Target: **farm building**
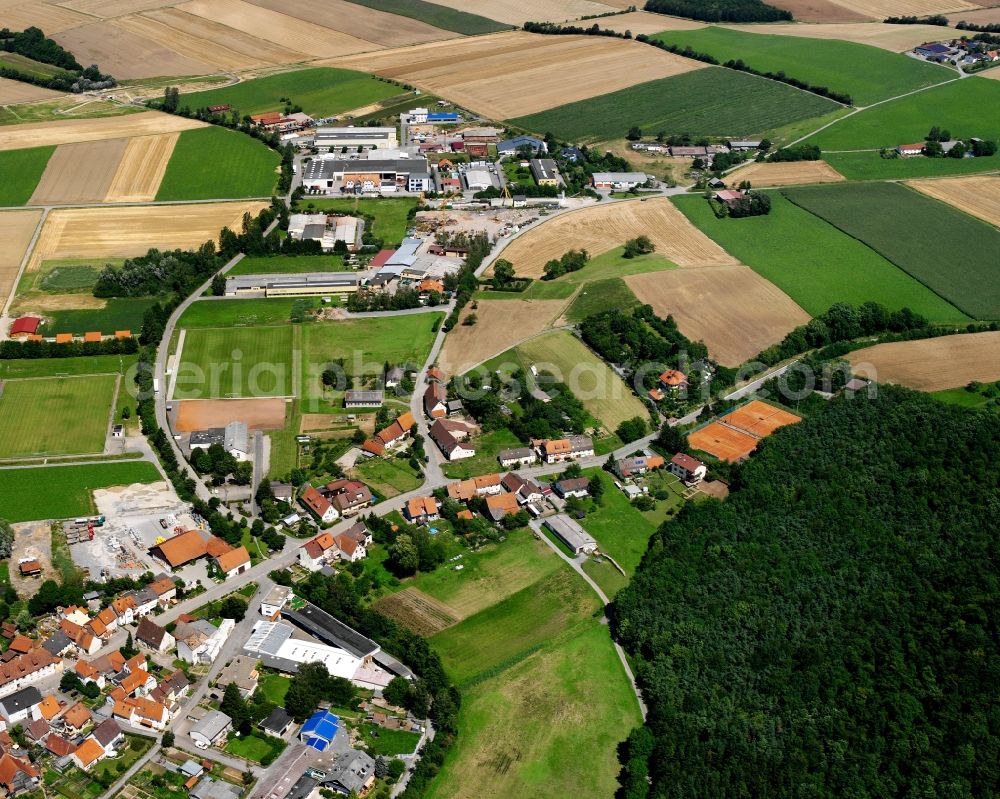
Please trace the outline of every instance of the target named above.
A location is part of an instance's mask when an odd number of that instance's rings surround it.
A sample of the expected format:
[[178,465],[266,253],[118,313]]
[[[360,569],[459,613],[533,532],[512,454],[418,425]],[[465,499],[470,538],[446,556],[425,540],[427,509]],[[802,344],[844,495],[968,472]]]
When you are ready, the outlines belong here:
[[374,455],[382,455],[400,446],[408,437],[415,423],[412,414],[408,411],[403,413],[390,425],[377,433],[374,437],[365,442],[363,446],[364,450]]
[[316,132],[314,140],[314,146],[321,150],[332,151],[341,148],[356,148],[393,149],[398,147],[397,133],[394,127],[319,127]]
[[458,460],[473,457],[476,452],[475,448],[464,443],[472,433],[472,428],[463,422],[453,421],[438,418],[430,427],[429,434],[445,456],[450,461]]
[[427,162],[425,158],[345,159],[327,157],[311,161],[304,170],[302,184],[306,191],[326,193],[332,190],[341,190],[357,193],[393,193],[398,191],[417,192],[429,190],[431,181]]
[[9,332],[10,338],[21,338],[36,334],[41,321],[40,317],[30,316],[25,316],[17,319],[12,323]]
[[189,440],[189,446],[192,452],[197,449],[207,449],[214,444],[219,444],[238,461],[248,460],[249,454],[249,437],[247,423],[235,421],[229,423],[223,428],[212,428],[192,433]]
[[533,153],[538,154],[547,152],[547,147],[544,141],[532,136],[522,135],[500,142],[497,146],[498,154],[502,156],[507,155],[515,155],[519,150],[528,149]]
[[207,554],[208,550],[207,539],[197,530],[189,530],[159,543],[150,548],[150,553],[154,556],[165,562],[172,568],[178,568]]
[[544,525],[570,548],[576,554],[593,554],[597,549],[597,542],[578,524],[565,514],[558,514],[545,520]]
[[670,471],[688,485],[693,485],[702,481],[705,477],[707,473],[707,466],[699,460],[685,453],[676,453],[670,461]]
[[620,173],[608,172],[595,172],[592,176],[592,181],[594,188],[602,189],[623,190],[628,190],[641,185],[647,182],[648,177],[645,173],[635,172]]
[[914,52],[918,55],[924,58],[936,60],[942,59],[946,60],[958,54],[958,51],[948,45],[938,42],[926,43],[914,48]]
[[432,383],[427,388],[424,394],[423,401],[425,413],[429,418],[439,419],[447,415],[447,393],[443,386],[437,383]]
[[213,558],[219,569],[225,576],[226,579],[230,579],[247,571],[251,565],[251,561],[249,553],[245,546],[241,546],[232,548],[220,554]]
[[558,186],[560,182],[560,178],[557,166],[554,160],[550,159],[537,159],[530,159],[530,170],[538,186]]
[[896,150],[897,153],[902,156],[918,156],[922,154],[925,145],[924,141],[919,143],[905,144],[897,145]]
[[761,144],[761,140],[734,140],[728,142],[728,146],[731,151],[738,152],[750,151],[759,149]]
[[349,390],[345,392],[344,405],[345,408],[368,408],[379,407],[383,404],[384,394],[383,390]]
[[465,142],[495,143],[499,139],[498,131],[494,128],[471,128],[461,132],[462,137]]
[[498,455],[498,460],[503,467],[508,468],[519,466],[526,466],[538,462],[538,455],[535,450],[529,447],[521,447],[501,450]]
[[226,296],[236,296],[251,295],[269,297],[293,297],[344,296],[357,292],[361,282],[355,273],[323,272],[321,273],[245,275],[226,278]]

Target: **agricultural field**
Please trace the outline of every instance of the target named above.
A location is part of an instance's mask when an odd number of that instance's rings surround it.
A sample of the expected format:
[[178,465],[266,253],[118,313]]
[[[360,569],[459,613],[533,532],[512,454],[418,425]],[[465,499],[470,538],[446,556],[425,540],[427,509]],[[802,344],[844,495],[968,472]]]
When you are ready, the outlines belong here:
[[[0,105],[12,105],[61,96],[59,92],[19,81],[6,78],[0,78]],[[7,65],[7,59],[0,55],[0,65]]]
[[5,244],[0,250],[0,308],[4,305],[15,286],[21,263],[42,215],[42,210],[13,210],[0,212],[0,240]]
[[749,180],[754,188],[837,182],[845,180],[843,176],[824,161],[814,161],[784,162],[754,162],[729,174],[729,183],[734,184]]
[[961,159],[916,157],[904,158],[884,158],[875,150],[860,151],[829,152],[824,155],[826,161],[849,180],[900,180],[992,172],[1000,170],[1000,156]]
[[59,96],[55,98],[11,105],[0,105],[0,127],[12,127],[40,122],[68,121],[140,114],[144,111],[136,106],[125,106],[98,99],[92,99],[81,102],[75,94]]
[[1000,176],[971,177],[910,182],[908,185],[926,195],[946,203],[968,214],[975,216],[996,227],[1000,227]]
[[789,331],[809,321],[810,316],[779,288],[750,268],[741,266],[680,270],[654,275],[636,275],[625,278],[625,282],[641,302],[651,305],[659,316],[673,315],[682,333],[692,340],[705,342],[713,359],[724,366],[737,366],[773,344],[780,342]]
[[65,119],[4,126],[3,135],[0,139],[0,151],[98,140],[123,138],[181,131],[205,127],[206,123],[153,111],[82,119]]
[[1000,332],[984,332],[972,334],[963,334],[920,340],[879,344],[869,348],[854,351],[845,356],[850,363],[855,374],[883,383],[896,383],[923,391],[937,391],[964,386],[972,381],[989,382],[1000,380],[1000,360],[996,357],[1000,349]]
[[[85,307],[71,308],[44,308],[45,321],[39,331],[44,335],[52,335],[69,332],[81,335],[90,331],[98,331],[109,336],[118,330],[129,330],[138,333],[146,310],[157,302],[157,298],[111,298],[93,303],[94,307],[89,307],[91,298],[83,295],[81,304]],[[51,304],[37,299],[31,301],[19,298],[18,303],[21,308],[29,301],[42,307]],[[64,295],[58,295],[56,302],[64,301]]]
[[177,361],[176,377],[173,386],[173,397],[177,399],[203,399],[235,397],[291,396],[293,391],[292,340],[292,326],[285,325],[273,327],[187,330],[183,348]]
[[641,303],[622,278],[614,277],[585,283],[564,313],[565,320],[572,324],[580,323],[589,316],[615,308],[627,312]]
[[285,104],[282,98],[288,98],[295,104],[302,106],[305,113],[317,117],[331,116],[392,97],[401,93],[400,87],[379,80],[369,75],[351,70],[319,67],[279,73],[244,81],[231,86],[193,93],[181,92],[180,103],[193,109],[214,105],[230,104],[244,115],[283,110]]
[[[501,119],[536,113],[561,104],[613,92],[636,84],[703,68],[702,64],[633,41],[582,36],[549,36],[519,32],[508,32],[467,39],[427,44],[326,61],[329,65],[358,69],[417,86],[491,118]],[[566,81],[566,68],[572,68],[574,80]],[[532,92],[523,91],[525,85],[531,85]]]
[[547,0],[543,3],[531,2],[531,0],[438,0],[440,5],[484,16],[511,25],[521,26],[525,21],[557,21],[573,20],[583,16],[607,13],[616,9],[606,4],[585,0]]
[[[47,78],[56,76],[63,71],[59,67],[32,59],[21,54],[4,51],[0,51],[0,66],[17,70],[19,72],[30,77]],[[26,87],[20,91],[41,88],[29,84],[12,81],[16,85]]]
[[384,246],[389,247],[398,246],[402,241],[410,224],[410,215],[417,205],[416,198],[337,198],[327,199],[309,197],[303,205],[304,212],[311,213],[312,209],[337,213],[371,216],[374,220],[371,231],[374,235],[382,240]]
[[245,257],[226,273],[230,276],[265,274],[297,274],[313,272],[339,271],[343,270],[343,260],[341,256],[333,255],[314,255],[284,256]]
[[30,26],[40,27],[49,35],[90,22],[91,18],[85,14],[47,2],[26,2],[22,3],[5,3],[3,24],[13,30],[23,30]]
[[779,0],[771,4],[792,12],[794,19],[801,22],[820,23],[831,23],[861,21],[868,18],[863,15],[852,11],[829,0]]
[[660,41],[712,55],[721,63],[738,59],[760,72],[782,72],[815,86],[825,86],[834,91],[850,95],[856,105],[863,106],[955,78],[955,70],[872,47],[850,42],[755,34],[712,26],[697,30],[664,32],[656,36]]
[[[845,20],[841,22],[833,21],[826,23],[791,25],[784,23],[749,24],[741,25],[724,25],[729,29],[762,34],[802,37],[823,40],[837,40],[865,44],[898,53],[908,50],[922,43],[947,38],[956,38],[962,33],[953,28],[920,24],[903,25]],[[824,0],[787,0],[780,7],[789,7],[790,2],[816,3]]]
[[243,421],[252,430],[273,430],[282,428],[285,424],[286,400],[279,398],[264,398],[260,399],[196,400],[187,400],[175,403],[176,411],[173,428],[180,432],[190,432],[215,427],[224,427],[232,421]]
[[[629,31],[635,36],[642,34],[650,36],[666,31],[694,30],[705,27],[707,23],[676,17],[671,17],[660,14],[641,11],[634,11],[595,20],[602,29],[609,29],[621,33]],[[628,3],[625,7],[633,3]]]
[[55,149],[52,145],[5,151],[0,148],[0,173],[4,176],[0,184],[0,206],[19,206],[27,203],[35,190]]
[[13,523],[48,518],[59,519],[76,517],[96,511],[91,492],[97,489],[137,483],[152,483],[161,481],[162,477],[154,465],[144,462],[115,462],[70,466],[31,467],[0,470],[0,496],[4,497],[3,517]]
[[[256,5],[349,34],[372,43],[377,47],[398,46],[448,38],[455,32],[466,33],[455,28],[448,28],[438,23],[451,20],[460,24],[468,15],[455,14],[439,6],[419,0],[364,0],[303,0],[294,4],[283,3],[279,0],[249,0]],[[490,32],[475,29],[475,33]],[[488,20],[477,20],[484,23]]]
[[215,126],[208,128],[183,132],[176,142],[156,195],[157,201],[257,197],[270,197],[275,187],[280,156],[261,142],[238,132]]
[[[448,31],[464,35],[476,35],[506,30],[509,26],[457,7],[449,8],[448,4],[434,3],[423,0],[348,0],[353,4],[421,21],[438,29],[438,38],[442,38],[441,31]],[[384,32],[384,27],[372,32],[381,40],[378,34]],[[398,22],[389,22],[391,28],[400,27]],[[405,39],[391,44],[407,44]],[[412,43],[418,41],[411,38]]]
[[104,139],[94,141],[70,143],[59,145],[50,159],[29,201],[33,205],[73,204],[98,203],[104,201],[126,148],[126,139]]
[[596,141],[619,137],[633,125],[647,132],[742,138],[759,135],[794,122],[824,115],[841,108],[837,103],[774,81],[719,67],[708,67],[683,74],[654,80],[557,107],[550,110],[519,117],[513,120],[514,125],[538,132],[551,132],[563,139],[574,141]]
[[772,207],[769,215],[735,220],[717,218],[702,197],[677,197],[672,201],[701,230],[781,290],[811,316],[822,314],[834,303],[847,302],[857,306],[868,301],[879,302],[891,310],[907,307],[935,322],[968,322],[970,318],[882,256],[832,225],[791,203],[780,192],[771,192]]
[[58,379],[5,380],[0,389],[0,458],[11,458],[79,454],[93,454],[103,452],[118,379],[116,375],[107,374]]
[[[994,255],[1000,248],[1000,231],[949,206],[895,183],[851,183],[828,186],[787,189],[783,191],[790,200],[866,244],[970,316],[983,319],[1000,319],[1000,275]],[[962,254],[955,258],[942,257],[942,253]]]
[[148,202],[154,200],[175,147],[180,137],[179,132],[136,137],[127,140],[127,145],[105,196],[105,202]]
[[846,8],[851,11],[877,19],[882,19],[888,16],[906,15],[919,16],[947,12],[953,12],[957,14],[972,9],[979,8],[978,4],[969,3],[964,0],[835,0],[836,4]]

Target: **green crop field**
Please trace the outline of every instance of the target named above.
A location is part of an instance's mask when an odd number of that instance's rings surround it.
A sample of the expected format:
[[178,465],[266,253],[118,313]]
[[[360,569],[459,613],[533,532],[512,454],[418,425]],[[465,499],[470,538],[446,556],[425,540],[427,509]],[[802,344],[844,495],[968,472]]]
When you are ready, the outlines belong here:
[[44,335],[68,332],[80,334],[92,331],[99,331],[104,334],[111,334],[118,330],[129,330],[138,334],[146,310],[158,301],[154,298],[109,298],[104,308],[98,309],[87,308],[46,311],[46,320],[39,331]]
[[965,139],[972,137],[987,139],[1000,139],[1000,82],[977,76],[931,88],[848,116],[809,138],[807,143],[819,145],[823,150],[857,150],[869,148],[894,147],[900,144],[922,141],[932,126],[948,129],[953,137]]
[[1000,267],[995,256],[1000,249],[1000,231],[949,206],[896,183],[854,183],[787,189],[783,192],[790,200],[868,245],[964,312],[978,319],[1000,319]]
[[45,78],[50,78],[61,74],[65,74],[65,70],[53,65],[38,61],[17,53],[0,51],[0,66],[11,68],[30,76]]
[[477,15],[422,0],[348,0],[355,4],[419,20],[436,27],[466,35],[474,35],[509,30],[511,26]]
[[137,355],[99,355],[58,358],[0,360],[0,379],[9,379],[39,377],[64,377],[78,375],[116,374],[127,372],[137,361]]
[[289,322],[292,310],[296,303],[304,300],[311,308],[315,308],[319,301],[315,298],[304,298],[300,300],[288,298],[258,298],[253,299],[235,299],[209,300],[193,303],[182,315],[178,324],[178,328],[197,328],[266,326]]
[[55,148],[54,146],[41,147],[0,151],[0,206],[20,206],[25,204],[31,197]]
[[770,192],[772,207],[770,215],[741,219],[718,219],[704,198],[693,196],[676,197],[672,200],[691,222],[741,261],[775,284],[811,315],[821,314],[837,301],[858,305],[868,301],[879,302],[891,310],[907,307],[935,322],[969,322],[969,317],[873,250],[830,224],[793,204],[778,192]]
[[718,67],[712,67],[636,85],[629,88],[515,119],[514,124],[529,130],[552,133],[563,139],[573,141],[600,141],[622,137],[631,126],[639,126],[645,133],[690,134],[694,136],[729,136],[736,138],[761,134],[796,121],[829,113],[840,107],[834,102],[774,81]]
[[878,151],[867,150],[852,152],[829,152],[824,154],[824,160],[850,180],[903,180],[917,178],[966,175],[1000,170],[1000,155],[977,158],[933,158],[919,157],[897,158],[883,158]]
[[856,105],[864,106],[920,88],[941,83],[956,77],[955,70],[867,45],[844,41],[787,36],[765,35],[711,26],[695,30],[663,32],[653,37],[666,43],[690,47],[696,51],[712,55],[719,61],[741,60],[750,67],[761,72],[783,73],[814,86],[824,86],[835,92],[849,94]]
[[641,304],[622,279],[616,277],[590,282],[584,285],[564,315],[569,323],[578,323],[590,316],[608,310],[617,308],[623,311],[627,311]]
[[70,518],[92,513],[96,510],[90,493],[96,489],[135,483],[150,483],[159,481],[163,478],[152,463],[144,462],[115,462],[70,466],[32,467],[0,470],[0,497],[3,497],[2,516],[10,522]]
[[273,327],[210,329],[194,329],[187,332],[177,372],[177,383],[174,393],[176,399],[288,396],[292,393],[292,346],[293,328],[289,325]]
[[60,379],[5,380],[0,396],[0,458],[73,454],[90,454],[103,452],[117,379],[115,375],[104,374]]
[[400,244],[410,224],[409,213],[416,208],[418,202],[417,198],[366,198],[330,199],[307,197],[298,211],[312,212],[311,210],[367,215],[374,218],[372,233],[383,241],[383,247],[394,247]]
[[302,255],[298,256],[281,256],[245,257],[226,273],[231,276],[242,275],[271,274],[293,274],[313,272],[341,271],[343,267],[343,258],[338,255]]
[[156,195],[157,201],[176,200],[221,199],[270,196],[275,188],[280,156],[262,143],[244,134],[217,126],[181,132]]
[[230,105],[244,115],[284,110],[284,98],[301,107],[305,113],[318,118],[335,115],[401,94],[399,87],[358,71],[323,67],[317,67],[286,72],[244,81],[228,87],[192,93],[181,92],[180,104],[193,109],[215,105]]

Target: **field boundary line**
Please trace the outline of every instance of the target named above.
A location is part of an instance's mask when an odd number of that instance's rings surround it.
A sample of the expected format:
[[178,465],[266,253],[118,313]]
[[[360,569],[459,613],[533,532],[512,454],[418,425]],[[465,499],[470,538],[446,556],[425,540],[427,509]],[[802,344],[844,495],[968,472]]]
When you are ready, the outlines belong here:
[[[49,209],[45,207],[37,223],[33,234],[23,255],[16,275],[12,283],[11,289],[0,311],[0,320],[7,316],[17,294],[18,286],[33,253],[49,213]],[[0,331],[0,338],[7,339],[7,333]]]
[[182,327],[178,334],[177,348],[173,356],[173,371],[170,377],[170,383],[167,396],[167,402],[172,402],[174,398],[174,392],[179,371],[179,366],[184,347],[187,329]]
[[108,450],[108,436],[114,424],[115,414],[119,395],[122,388],[122,374],[115,375],[115,385],[109,410],[108,417],[108,422],[105,428],[105,443],[104,450],[106,454]]

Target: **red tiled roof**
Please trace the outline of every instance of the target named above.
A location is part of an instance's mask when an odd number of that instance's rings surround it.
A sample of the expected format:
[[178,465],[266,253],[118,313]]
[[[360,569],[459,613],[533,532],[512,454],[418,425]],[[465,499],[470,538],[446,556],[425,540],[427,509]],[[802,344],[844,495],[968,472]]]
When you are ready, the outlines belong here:
[[190,530],[173,537],[152,548],[159,550],[165,560],[174,568],[185,564],[207,554],[207,543],[197,530]]
[[382,249],[370,260],[369,267],[374,268],[378,268],[384,265],[390,258],[394,254],[395,250],[389,249]]
[[40,317],[29,316],[25,316],[17,319],[13,322],[10,328],[10,335],[25,334],[35,334],[41,322]]
[[250,563],[250,556],[245,546],[241,546],[226,552],[221,555],[217,560],[219,567],[222,571],[227,573],[242,566]]

